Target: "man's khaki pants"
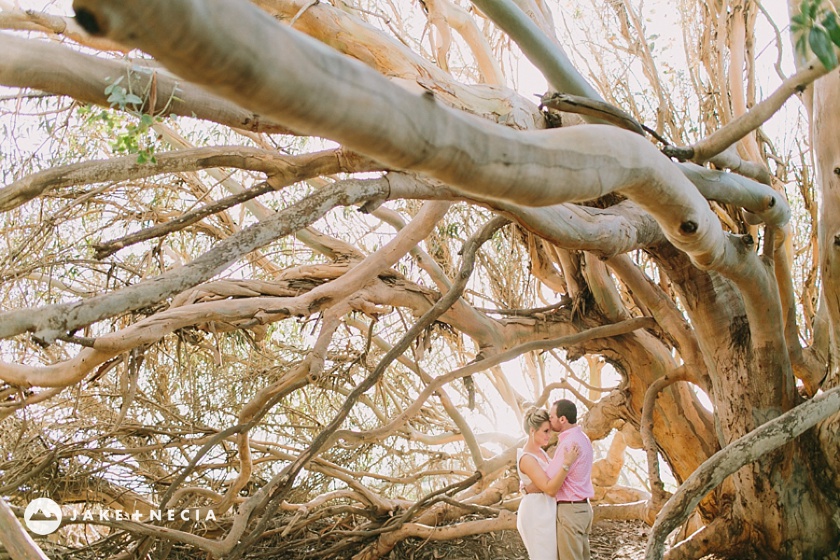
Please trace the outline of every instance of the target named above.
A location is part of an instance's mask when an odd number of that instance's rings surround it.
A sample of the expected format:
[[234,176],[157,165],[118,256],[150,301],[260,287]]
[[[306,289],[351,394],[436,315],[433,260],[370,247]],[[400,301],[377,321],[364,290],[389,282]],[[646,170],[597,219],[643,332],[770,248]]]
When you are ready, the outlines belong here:
[[568,504],[558,503],[557,508],[556,520],[557,534],[557,548],[559,560],[590,560],[589,534],[591,529],[593,518],[593,511],[590,503],[582,503]]

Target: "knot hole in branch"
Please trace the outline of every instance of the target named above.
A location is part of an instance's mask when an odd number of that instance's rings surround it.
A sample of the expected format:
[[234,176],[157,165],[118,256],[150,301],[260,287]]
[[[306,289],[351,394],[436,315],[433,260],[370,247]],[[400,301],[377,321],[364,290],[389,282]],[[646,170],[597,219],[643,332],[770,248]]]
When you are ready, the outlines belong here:
[[688,220],[689,221],[682,222],[679,227],[680,231],[684,234],[692,234],[696,232],[698,228],[698,224],[694,221]]
[[94,13],[85,8],[79,8],[75,10],[75,19],[86,32],[93,36],[103,36],[105,33],[103,27],[101,26]]

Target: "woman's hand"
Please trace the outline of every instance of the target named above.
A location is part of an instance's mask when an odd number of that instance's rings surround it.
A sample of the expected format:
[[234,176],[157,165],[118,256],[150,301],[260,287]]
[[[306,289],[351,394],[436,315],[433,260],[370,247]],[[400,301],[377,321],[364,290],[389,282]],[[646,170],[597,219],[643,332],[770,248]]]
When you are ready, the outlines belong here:
[[[563,462],[562,467],[551,479],[547,479],[547,483],[545,488],[541,488],[542,491],[552,496],[557,494],[564,482],[572,464],[581,456],[581,447],[576,443],[563,450]],[[561,451],[558,449],[558,453]]]
[[577,458],[580,457],[581,451],[579,444],[575,443],[568,449],[564,451],[564,466],[565,470],[568,470]]

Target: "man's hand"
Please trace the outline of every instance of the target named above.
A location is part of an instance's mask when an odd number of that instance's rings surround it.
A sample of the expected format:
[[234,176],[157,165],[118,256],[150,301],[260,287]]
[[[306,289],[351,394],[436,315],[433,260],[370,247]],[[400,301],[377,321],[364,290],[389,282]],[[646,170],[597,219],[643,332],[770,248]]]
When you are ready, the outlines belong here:
[[539,488],[532,482],[530,483],[524,487],[524,492],[527,494],[536,493],[541,492]]

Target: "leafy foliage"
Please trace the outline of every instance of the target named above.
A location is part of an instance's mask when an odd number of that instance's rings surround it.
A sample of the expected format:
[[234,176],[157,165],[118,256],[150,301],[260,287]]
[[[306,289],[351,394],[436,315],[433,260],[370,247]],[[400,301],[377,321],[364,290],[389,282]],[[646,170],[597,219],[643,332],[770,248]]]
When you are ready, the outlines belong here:
[[803,0],[800,6],[800,12],[791,17],[791,30],[795,38],[796,53],[805,58],[809,50],[814,54],[827,69],[834,69],[838,64],[838,59],[835,47],[840,47],[840,27],[837,20],[837,15],[831,6],[824,6],[823,0]]

